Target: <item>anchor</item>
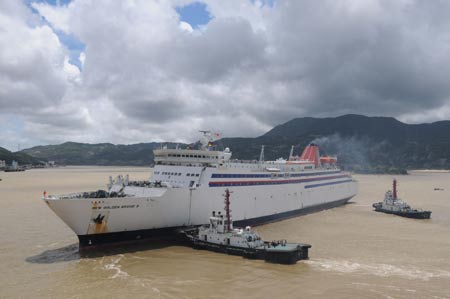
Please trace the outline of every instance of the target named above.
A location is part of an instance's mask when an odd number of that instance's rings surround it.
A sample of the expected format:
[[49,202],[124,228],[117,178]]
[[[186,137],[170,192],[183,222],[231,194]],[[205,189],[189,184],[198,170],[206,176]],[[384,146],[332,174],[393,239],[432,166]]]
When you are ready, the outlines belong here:
[[105,216],[105,215],[98,214],[98,216],[97,217],[93,219],[93,222],[97,224],[101,224],[102,223]]

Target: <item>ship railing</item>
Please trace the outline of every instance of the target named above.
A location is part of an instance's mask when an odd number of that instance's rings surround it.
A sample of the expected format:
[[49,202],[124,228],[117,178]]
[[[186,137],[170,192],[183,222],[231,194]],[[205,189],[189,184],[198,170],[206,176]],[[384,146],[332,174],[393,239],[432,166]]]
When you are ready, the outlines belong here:
[[73,193],[61,195],[50,195],[45,198],[47,199],[77,199],[82,198],[83,192],[76,192],[78,193]]
[[112,198],[131,197],[135,195],[131,194],[126,194],[122,192],[113,192],[115,191],[110,192],[103,190],[97,190],[99,191],[80,192],[61,195],[50,195],[45,197],[45,199],[51,199],[56,200],[61,199],[59,200],[66,199],[72,200],[83,199],[105,199]]

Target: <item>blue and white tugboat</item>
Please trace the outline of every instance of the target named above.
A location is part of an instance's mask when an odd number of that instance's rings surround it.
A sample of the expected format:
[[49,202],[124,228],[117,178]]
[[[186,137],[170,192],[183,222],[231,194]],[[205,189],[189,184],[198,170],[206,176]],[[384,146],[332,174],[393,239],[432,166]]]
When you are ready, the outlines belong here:
[[412,209],[409,205],[399,198],[397,196],[397,182],[394,178],[393,183],[393,189],[386,192],[384,200],[382,202],[374,203],[373,206],[377,212],[381,212],[400,216],[405,217],[419,219],[429,219],[432,211],[425,211],[418,209]]
[[201,226],[191,231],[184,231],[192,243],[193,247],[197,249],[203,249],[235,255],[239,255],[247,258],[256,259],[263,259],[268,262],[284,264],[294,264],[299,260],[308,259],[308,250],[312,245],[297,243],[289,243],[285,240],[273,241],[263,241],[257,233],[251,230],[250,226],[245,227],[245,229],[239,228],[233,228],[233,223],[231,218],[230,201],[230,192],[227,188],[225,191],[225,215],[220,212],[217,213],[213,212],[208,225]]

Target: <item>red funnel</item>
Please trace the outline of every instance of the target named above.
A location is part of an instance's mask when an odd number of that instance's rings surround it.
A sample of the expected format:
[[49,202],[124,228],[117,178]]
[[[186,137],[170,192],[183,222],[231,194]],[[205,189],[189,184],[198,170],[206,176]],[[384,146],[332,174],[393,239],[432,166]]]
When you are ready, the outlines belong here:
[[314,162],[315,166],[317,167],[319,163],[319,147],[315,144],[310,143],[306,148],[305,148],[300,158],[300,160],[302,160]]

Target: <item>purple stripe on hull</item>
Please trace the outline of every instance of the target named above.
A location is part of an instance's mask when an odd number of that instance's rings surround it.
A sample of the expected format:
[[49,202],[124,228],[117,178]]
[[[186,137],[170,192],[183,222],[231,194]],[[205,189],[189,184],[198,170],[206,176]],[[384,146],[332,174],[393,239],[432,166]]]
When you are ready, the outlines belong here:
[[316,181],[321,181],[342,178],[349,178],[349,175],[337,175],[335,176],[321,177],[317,178],[299,179],[289,179],[269,180],[247,181],[219,181],[209,182],[209,187],[222,187],[231,186],[235,187],[242,186],[246,186],[269,185],[292,184],[297,184]]
[[344,183],[350,182],[354,181],[350,179],[350,180],[339,181],[335,182],[322,183],[318,184],[308,185],[305,186],[305,189],[312,188],[320,187],[330,185],[334,185]]

